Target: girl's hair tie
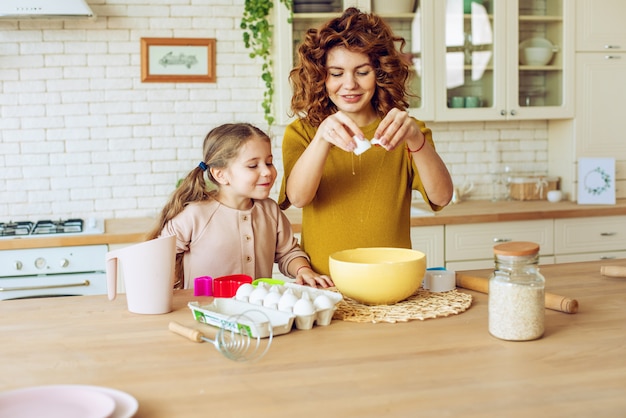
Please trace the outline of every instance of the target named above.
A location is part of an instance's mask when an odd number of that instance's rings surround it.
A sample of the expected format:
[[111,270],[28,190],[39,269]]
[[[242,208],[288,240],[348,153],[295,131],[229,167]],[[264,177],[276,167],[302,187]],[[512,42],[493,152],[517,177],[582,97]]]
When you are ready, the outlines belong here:
[[201,161],[198,166],[200,168],[204,171],[206,171],[208,167],[203,161]]

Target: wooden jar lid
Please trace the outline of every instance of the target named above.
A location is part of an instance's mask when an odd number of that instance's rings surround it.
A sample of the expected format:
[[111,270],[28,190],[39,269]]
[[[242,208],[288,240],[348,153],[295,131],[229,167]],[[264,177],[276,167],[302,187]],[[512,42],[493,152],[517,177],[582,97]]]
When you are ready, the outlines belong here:
[[525,256],[539,253],[540,245],[532,242],[526,242],[522,241],[514,242],[516,241],[499,244],[494,246],[493,250],[495,255],[514,256]]

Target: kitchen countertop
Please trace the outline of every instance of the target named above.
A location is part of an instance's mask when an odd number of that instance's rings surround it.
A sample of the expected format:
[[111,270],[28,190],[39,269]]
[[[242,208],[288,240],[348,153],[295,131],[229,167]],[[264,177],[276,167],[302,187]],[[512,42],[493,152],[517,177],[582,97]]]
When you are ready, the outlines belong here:
[[102,234],[65,236],[62,234],[53,235],[46,237],[4,239],[0,240],[0,250],[53,247],[67,246],[123,244],[141,242],[146,240],[146,236],[157,220],[147,217],[145,218],[109,219],[105,221],[105,232]]
[[[494,222],[569,218],[626,215],[626,199],[620,199],[613,205],[580,205],[575,202],[565,201],[553,203],[544,200],[530,201],[504,201],[498,202],[475,200],[470,200],[448,206],[431,216],[414,217],[410,220],[413,226],[464,224]],[[425,205],[414,205],[421,209],[427,210]]]
[[[475,417],[580,416],[623,417],[626,410],[625,386],[626,378],[626,278],[603,278],[598,271],[605,261],[542,266],[547,291],[578,299],[579,313],[569,314],[546,310],[546,333],[541,340],[509,343],[490,336],[487,330],[487,295],[465,290],[474,296],[473,304],[466,312],[448,317],[400,323],[355,323],[335,320],[328,326],[276,336],[266,356],[256,363],[238,363],[226,359],[212,345],[192,342],[168,331],[168,323],[173,320],[201,330],[207,326],[196,323],[186,305],[191,299],[206,302],[210,299],[194,297],[190,290],[175,291],[175,312],[163,315],[138,315],[127,312],[124,295],[111,302],[104,296],[90,296],[2,301],[0,358],[4,359],[0,391],[50,384],[78,384],[106,386],[127,392],[139,400],[138,418],[221,416],[248,417],[452,416]],[[475,270],[467,274],[487,277],[491,270]],[[609,264],[626,266],[625,260],[611,260]]]
[[[615,205],[579,205],[575,202],[565,201],[554,203],[543,201],[505,201],[495,202],[489,201],[471,200],[448,206],[441,211],[433,214],[425,205],[413,205],[416,209],[427,212],[429,216],[415,216],[411,218],[411,226],[424,226],[529,220],[622,215],[626,215],[626,199],[619,199]],[[105,233],[96,235],[64,236],[60,235],[44,238],[20,238],[0,240],[0,250],[30,248],[83,245],[112,244],[122,244],[140,242],[145,240],[145,235],[155,223],[155,218],[144,218],[110,219],[105,221]],[[292,224],[295,232],[301,232],[301,209],[291,208],[285,211]]]

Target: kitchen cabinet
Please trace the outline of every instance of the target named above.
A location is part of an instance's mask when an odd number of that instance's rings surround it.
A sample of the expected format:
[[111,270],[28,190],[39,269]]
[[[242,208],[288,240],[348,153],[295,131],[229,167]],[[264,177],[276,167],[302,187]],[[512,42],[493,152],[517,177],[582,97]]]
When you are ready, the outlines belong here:
[[554,220],[555,248],[555,258],[557,263],[566,262],[587,261],[620,258],[626,258],[626,216],[609,216],[605,217],[597,217],[558,219]]
[[540,264],[550,264],[554,262],[554,244],[553,223],[552,219],[532,221],[515,221],[507,222],[445,225],[445,265],[447,269],[456,270],[490,268],[494,267],[493,254],[493,246],[499,243],[513,241],[531,241],[540,245]]
[[445,265],[444,252],[444,226],[424,226],[420,227],[411,227],[411,236],[412,248],[415,250],[420,251],[426,254],[427,268],[437,267],[441,267]]
[[577,24],[576,45],[576,51],[617,52],[626,52],[626,25],[624,25],[624,17],[626,14],[626,3],[622,0],[576,0],[576,20]]
[[[463,0],[419,0],[415,12],[388,12],[391,5],[381,11],[376,10],[377,0],[346,0],[335,2],[333,11],[321,13],[294,13],[292,23],[288,24],[288,15],[284,8],[276,7],[276,71],[277,89],[276,106],[278,123],[287,123],[291,92],[288,75],[296,60],[295,52],[305,31],[339,14],[346,7],[355,6],[365,11],[372,9],[386,20],[395,32],[407,41],[405,51],[412,64],[411,90],[416,96],[411,99],[409,112],[418,119],[444,121],[568,118],[573,116],[573,87],[574,13],[573,2],[564,0],[546,0],[542,2],[511,1],[473,1],[471,9],[466,14]],[[520,41],[536,37],[551,40],[555,50],[553,58],[546,65],[520,65],[518,50]]]
[[626,2],[604,0],[600,1],[578,0],[576,12],[578,27],[582,29],[578,32],[575,63],[576,79],[576,120],[549,121],[549,165],[551,174],[558,174],[561,178],[561,188],[569,194],[571,200],[576,200],[578,183],[577,162],[580,157],[611,157],[616,159],[616,198],[626,197],[626,144],[623,140],[623,133],[626,129],[626,120],[622,113],[623,105],[622,101],[626,94],[626,30],[621,19],[626,12]]
[[[459,0],[436,1],[434,11],[435,30],[434,34],[435,68],[444,70],[436,72],[435,84],[435,118],[442,121],[539,119],[564,118],[573,117],[573,2],[562,0],[548,0],[541,2],[515,1],[472,1],[470,9],[464,8],[464,2]],[[534,63],[520,64],[520,42],[528,42],[530,38],[548,40],[553,46],[554,54],[550,61],[541,65]]]

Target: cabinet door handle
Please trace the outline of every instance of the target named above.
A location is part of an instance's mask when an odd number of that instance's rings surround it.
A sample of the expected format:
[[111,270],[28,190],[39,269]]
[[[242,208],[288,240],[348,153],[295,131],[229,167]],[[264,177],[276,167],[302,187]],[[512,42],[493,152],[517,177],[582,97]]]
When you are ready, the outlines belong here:
[[493,242],[495,243],[499,243],[508,242],[512,241],[512,239],[506,238],[499,238],[495,237],[497,238],[493,238]]
[[615,232],[603,232],[599,234],[602,236],[614,236],[618,234]]
[[517,114],[516,110],[511,110],[510,113],[513,117],[514,116]]
[[505,109],[502,109],[500,112],[501,116],[506,116],[507,113]]
[[620,45],[612,45],[608,44],[603,46],[605,47],[603,48],[608,49],[619,49],[621,48]]
[[599,256],[600,260],[609,260],[617,258],[614,256]]
[[606,55],[604,58],[608,60],[621,59],[621,56],[610,55]]

